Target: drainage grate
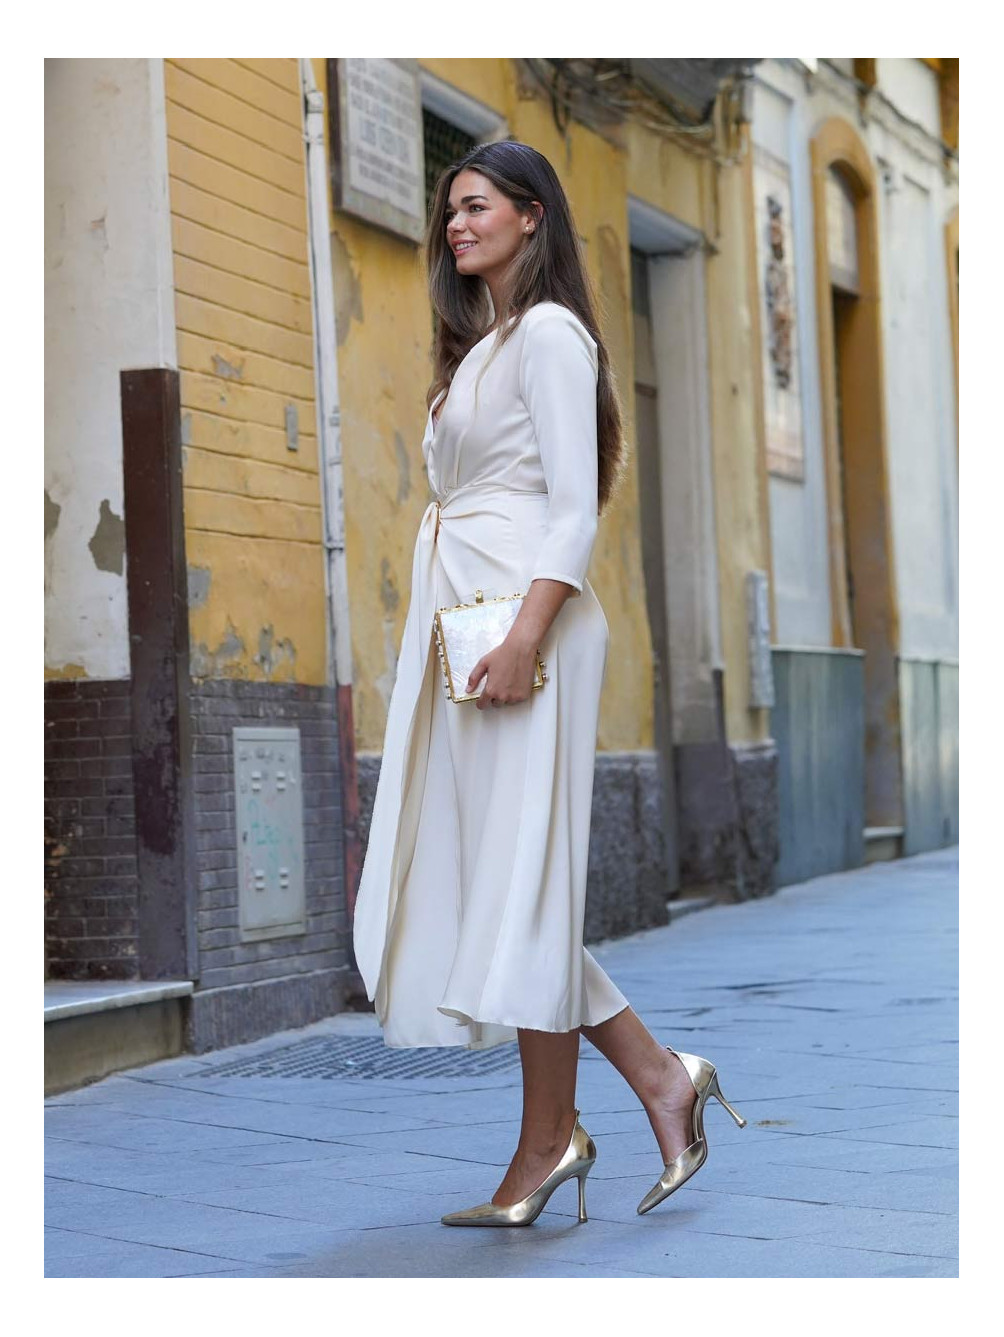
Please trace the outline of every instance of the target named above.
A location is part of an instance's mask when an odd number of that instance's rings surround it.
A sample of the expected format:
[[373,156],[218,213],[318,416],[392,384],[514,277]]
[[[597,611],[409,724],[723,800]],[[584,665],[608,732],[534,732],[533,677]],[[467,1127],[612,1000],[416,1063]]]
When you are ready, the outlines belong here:
[[343,1037],[333,1036],[304,1040],[261,1054],[223,1064],[200,1073],[201,1077],[336,1079],[350,1077],[368,1079],[408,1079],[442,1077],[470,1078],[489,1075],[518,1068],[520,1064],[518,1045],[506,1043],[483,1050],[468,1050],[462,1047],[446,1048],[392,1048],[385,1045],[381,1037]]

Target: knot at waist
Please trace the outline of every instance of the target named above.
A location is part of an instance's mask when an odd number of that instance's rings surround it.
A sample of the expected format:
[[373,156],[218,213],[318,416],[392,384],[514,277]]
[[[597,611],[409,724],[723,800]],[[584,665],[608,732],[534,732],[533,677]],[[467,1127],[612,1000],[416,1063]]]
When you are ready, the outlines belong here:
[[501,499],[519,501],[530,499],[547,499],[548,494],[546,490],[517,489],[504,484],[484,482],[471,482],[437,493],[430,505],[445,513],[448,509],[451,513],[466,514],[477,509],[481,499]]
[[549,494],[543,490],[516,489],[503,484],[473,482],[453,488],[435,496],[428,506],[421,525],[421,537],[434,542],[438,535],[442,521],[451,518],[460,518],[475,515],[493,502],[505,505],[516,503],[547,504]]

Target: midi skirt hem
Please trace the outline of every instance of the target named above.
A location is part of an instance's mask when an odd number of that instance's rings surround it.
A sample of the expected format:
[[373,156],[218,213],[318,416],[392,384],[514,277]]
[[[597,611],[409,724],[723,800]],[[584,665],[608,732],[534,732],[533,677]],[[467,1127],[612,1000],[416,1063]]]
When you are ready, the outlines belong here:
[[552,1034],[563,1034],[580,1029],[582,1025],[593,1026],[601,1024],[623,1010],[629,1004],[625,1001],[613,1007],[612,1011],[596,1020],[584,1020],[576,1026],[559,1028],[555,1026],[543,1026],[511,1017],[474,1017],[460,1009],[442,1005],[436,1007],[442,1015],[456,1019],[459,1025],[465,1026],[488,1025],[525,1029]]
[[[533,1025],[513,1015],[495,1017],[483,1016],[475,1018],[463,1010],[439,1004],[435,1011],[457,1022],[458,1037],[455,1041],[442,1036],[433,1041],[387,1038],[394,1033],[380,1019],[386,1048],[466,1048],[472,1050],[488,1049],[503,1043],[512,1043],[518,1040],[517,1029],[525,1029],[550,1034],[566,1034],[580,1029],[582,1025],[595,1026],[613,1018],[630,1005],[623,996],[618,1002],[611,1002],[603,1015],[591,1020],[583,1020],[578,1026],[558,1028]],[[458,1033],[465,1030],[476,1032],[473,1039]],[[483,1029],[489,1033],[482,1034]]]
[[[388,1039],[388,1032],[384,1031],[384,1046],[390,1050],[458,1050],[463,1047],[469,1050],[491,1050],[500,1044],[513,1044],[519,1037],[516,1033],[518,1028],[524,1031],[539,1031],[546,1035],[569,1035],[571,1029],[553,1029],[539,1025],[530,1025],[511,1016],[503,1017],[473,1017],[455,1008],[437,1007],[436,1011],[457,1021],[457,1029],[472,1027],[495,1027],[510,1033],[503,1035],[497,1034],[474,1040],[461,1038],[454,1040],[443,1039],[411,1042]],[[631,1005],[625,1000],[609,1013],[593,1021],[582,1021],[581,1025],[601,1025]],[[579,1027],[575,1025],[571,1031],[578,1031]]]

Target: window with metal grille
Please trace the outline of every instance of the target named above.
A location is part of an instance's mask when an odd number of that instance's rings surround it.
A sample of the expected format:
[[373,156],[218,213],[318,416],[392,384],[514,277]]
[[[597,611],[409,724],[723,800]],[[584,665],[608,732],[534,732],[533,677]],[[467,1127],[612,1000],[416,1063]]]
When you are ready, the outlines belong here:
[[423,124],[425,167],[426,210],[428,215],[436,183],[444,169],[479,143],[470,133],[440,117],[426,107],[423,107]]

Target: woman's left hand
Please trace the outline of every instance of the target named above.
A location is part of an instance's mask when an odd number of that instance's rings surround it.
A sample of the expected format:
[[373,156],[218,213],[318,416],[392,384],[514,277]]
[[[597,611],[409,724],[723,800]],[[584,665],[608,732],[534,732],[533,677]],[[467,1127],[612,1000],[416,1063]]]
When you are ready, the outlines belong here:
[[530,697],[535,674],[536,646],[513,635],[514,627],[502,643],[479,660],[472,671],[465,690],[474,692],[482,678],[487,674],[487,682],[476,703],[477,709],[493,708],[495,702],[499,707],[524,701]]

